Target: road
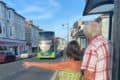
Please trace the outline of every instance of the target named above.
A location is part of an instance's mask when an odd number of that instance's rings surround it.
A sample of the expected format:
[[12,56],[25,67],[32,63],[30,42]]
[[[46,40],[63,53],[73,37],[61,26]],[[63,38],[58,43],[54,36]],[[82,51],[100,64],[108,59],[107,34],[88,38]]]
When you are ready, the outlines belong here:
[[49,63],[60,61],[61,59],[62,58],[52,59],[41,59],[41,60],[34,58],[28,58],[30,59],[25,59],[13,62],[2,64],[0,64],[0,80],[50,80],[51,76],[52,78],[53,72],[54,71],[47,70],[40,68],[33,68],[25,69],[22,65],[22,64],[24,61],[28,61],[43,62],[51,62]]

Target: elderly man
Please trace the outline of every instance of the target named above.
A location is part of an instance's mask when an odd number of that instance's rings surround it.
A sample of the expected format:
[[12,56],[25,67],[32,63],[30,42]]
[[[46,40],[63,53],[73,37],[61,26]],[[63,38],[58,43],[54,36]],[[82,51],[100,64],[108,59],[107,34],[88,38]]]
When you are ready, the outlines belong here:
[[91,22],[87,24],[86,23],[84,28],[83,30],[84,34],[89,41],[89,43],[85,51],[82,65],[81,67],[83,75],[82,80],[109,80],[108,78],[110,68],[109,70],[108,66],[109,68],[109,63],[110,59],[109,50],[108,41],[106,40],[105,39],[101,34],[101,30],[97,22]]

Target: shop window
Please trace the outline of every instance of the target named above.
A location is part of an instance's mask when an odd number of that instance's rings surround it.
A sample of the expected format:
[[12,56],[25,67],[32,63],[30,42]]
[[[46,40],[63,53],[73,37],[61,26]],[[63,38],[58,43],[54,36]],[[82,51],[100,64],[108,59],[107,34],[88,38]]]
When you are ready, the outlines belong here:
[[7,50],[7,47],[5,46],[0,46],[0,51]]

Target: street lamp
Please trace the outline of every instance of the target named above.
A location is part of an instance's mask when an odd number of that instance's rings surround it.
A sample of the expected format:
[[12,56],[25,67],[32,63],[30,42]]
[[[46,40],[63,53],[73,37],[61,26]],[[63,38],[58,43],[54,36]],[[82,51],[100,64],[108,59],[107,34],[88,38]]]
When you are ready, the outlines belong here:
[[67,28],[67,42],[69,42],[69,23],[65,23],[67,24],[62,24],[63,28],[65,25]]

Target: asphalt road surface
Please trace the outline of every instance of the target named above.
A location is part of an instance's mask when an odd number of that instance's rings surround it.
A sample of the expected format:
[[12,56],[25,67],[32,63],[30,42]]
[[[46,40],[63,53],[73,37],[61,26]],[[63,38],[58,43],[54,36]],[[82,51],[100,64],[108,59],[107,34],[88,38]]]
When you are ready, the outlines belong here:
[[53,59],[39,59],[41,60],[34,58],[28,58],[30,59],[25,59],[13,62],[2,64],[0,64],[0,80],[50,80],[52,76],[54,71],[47,70],[40,68],[33,68],[25,69],[22,65],[22,64],[24,61],[28,61],[43,62],[50,62],[51,63],[56,62],[61,60],[61,58]]

